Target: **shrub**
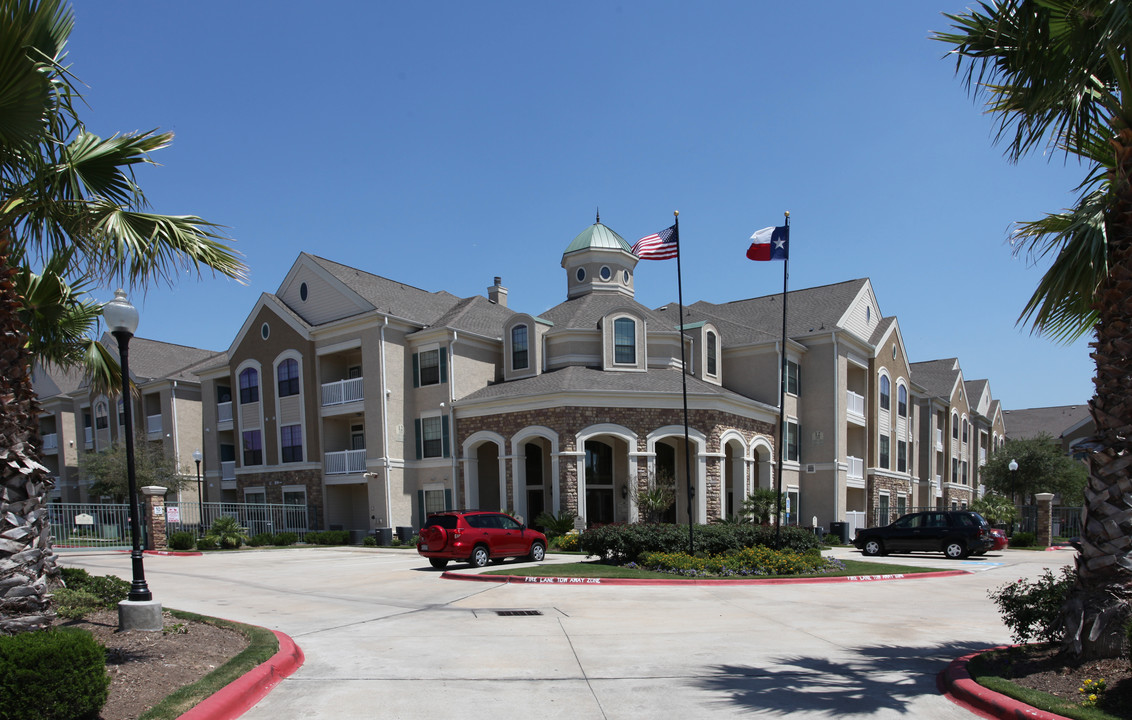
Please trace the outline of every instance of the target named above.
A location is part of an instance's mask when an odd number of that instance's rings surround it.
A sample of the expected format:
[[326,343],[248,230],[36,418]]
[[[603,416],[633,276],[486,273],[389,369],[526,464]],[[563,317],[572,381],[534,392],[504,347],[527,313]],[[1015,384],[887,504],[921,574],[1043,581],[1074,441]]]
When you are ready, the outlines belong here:
[[343,530],[328,530],[326,531],[316,531],[306,533],[305,540],[306,544],[329,545],[344,545],[349,543],[349,531]]
[[298,541],[298,534],[294,532],[286,531],[277,533],[274,535],[272,544],[279,546],[288,546],[296,544]]
[[105,650],[89,632],[73,628],[60,628],[39,632],[30,632],[8,637],[0,637],[0,720],[47,720],[97,718],[108,697],[110,680],[105,667]]
[[548,540],[552,540],[570,533],[574,528],[575,514],[569,511],[564,510],[557,516],[549,512],[544,512],[535,517],[534,526],[540,527],[547,536]]
[[260,547],[274,544],[274,535],[270,533],[259,533],[247,539],[247,544],[252,547]]
[[1056,577],[1048,567],[1038,579],[1031,583],[1020,578],[1015,582],[1006,584],[995,590],[988,591],[988,595],[998,606],[1004,622],[1011,631],[1015,642],[1024,643],[1034,640],[1049,642],[1060,641],[1062,633],[1061,622],[1061,610],[1068,592],[1075,579],[1075,572],[1069,567],[1063,567],[1060,577]]
[[67,590],[84,592],[96,598],[101,607],[112,610],[121,601],[127,598],[131,586],[130,582],[112,575],[104,576],[93,576],[81,569],[63,568],[62,574]]
[[192,532],[184,531],[179,531],[171,534],[168,539],[168,545],[170,549],[182,551],[187,550],[192,550],[195,546],[196,540]]
[[1035,545],[1036,541],[1036,534],[1031,532],[1016,532],[1010,539],[1010,547],[1030,547]]
[[88,591],[82,589],[60,588],[53,593],[54,608],[58,616],[65,619],[81,619],[90,613],[105,609],[105,605],[99,597]]
[[793,550],[775,550],[765,546],[756,546],[742,549],[724,554],[704,557],[694,557],[684,553],[644,553],[639,564],[644,569],[693,577],[700,576],[716,576],[720,577],[739,576],[801,575],[816,574],[845,568],[840,561],[822,557],[819,550],[812,550],[801,553]]
[[72,588],[80,587],[91,577],[85,569],[68,567],[60,568],[61,575],[65,585]]
[[368,547],[375,547],[378,545],[376,537],[369,535],[363,539],[363,546]]
[[218,546],[215,536],[207,535],[206,536],[197,540],[196,545],[197,549],[202,551],[211,550],[216,550]]
[[[580,545],[582,551],[616,564],[635,562],[646,552],[689,552],[689,526],[669,524],[614,524],[591,529],[581,534]],[[717,555],[749,547],[763,546],[774,547],[776,543],[776,531],[773,526],[721,523],[712,525],[696,525],[693,530],[695,555]],[[781,548],[802,552],[820,547],[820,541],[811,531],[796,527],[786,526],[781,529]]]
[[574,552],[580,550],[580,541],[581,535],[577,533],[572,533],[560,536],[553,541],[554,544],[557,549],[566,552]]

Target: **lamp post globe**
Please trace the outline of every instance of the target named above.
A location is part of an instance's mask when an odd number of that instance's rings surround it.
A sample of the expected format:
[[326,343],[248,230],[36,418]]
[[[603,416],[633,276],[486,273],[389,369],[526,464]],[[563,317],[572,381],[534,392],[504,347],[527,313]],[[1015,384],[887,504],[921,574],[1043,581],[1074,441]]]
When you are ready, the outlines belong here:
[[118,343],[122,381],[122,391],[128,489],[130,508],[132,582],[128,597],[128,601],[152,601],[152,595],[145,581],[141,538],[140,515],[137,495],[132,412],[132,403],[130,399],[129,344],[138,325],[139,314],[136,308],[130,303],[124,290],[115,290],[115,299],[103,305],[102,313],[109,330]]

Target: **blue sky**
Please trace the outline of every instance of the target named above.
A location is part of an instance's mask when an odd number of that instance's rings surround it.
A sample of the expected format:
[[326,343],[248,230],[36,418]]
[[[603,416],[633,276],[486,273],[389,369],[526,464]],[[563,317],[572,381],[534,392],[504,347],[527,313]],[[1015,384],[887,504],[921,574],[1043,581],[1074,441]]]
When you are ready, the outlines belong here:
[[[781,291],[781,265],[744,259],[750,234],[791,214],[791,290],[869,276],[884,314],[898,317],[912,361],[959,357],[966,379],[986,378],[1005,409],[1085,403],[1093,392],[1087,338],[1067,347],[1032,335],[1015,323],[1046,265],[1013,255],[1006,239],[1012,223],[1068,207],[1083,170],[1058,156],[1010,164],[993,143],[993,120],[968,97],[942,44],[927,38],[965,5],[954,0],[862,2],[370,2],[214,1],[145,3],[77,0],[68,60],[85,89],[87,127],[98,134],[158,128],[176,132],[175,143],[139,174],[153,207],[162,213],[195,214],[224,225],[251,269],[250,284],[192,276],[132,296],[142,313],[138,336],[217,350],[226,349],[261,293],[275,291],[301,250],[426,289],[477,296],[501,275],[512,309],[538,314],[565,299],[561,252],[601,211],[601,221],[630,241],[670,225],[674,209],[680,211],[684,300],[722,302]],[[637,299],[653,308],[676,299],[676,263],[642,261],[637,268]]]

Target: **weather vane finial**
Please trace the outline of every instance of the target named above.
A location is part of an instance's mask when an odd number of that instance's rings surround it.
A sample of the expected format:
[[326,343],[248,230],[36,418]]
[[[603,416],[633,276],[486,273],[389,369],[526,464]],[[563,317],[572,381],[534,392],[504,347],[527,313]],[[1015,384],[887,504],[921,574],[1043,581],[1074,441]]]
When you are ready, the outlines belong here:
[[600,208],[598,207],[596,211],[596,215],[595,224],[600,224]]

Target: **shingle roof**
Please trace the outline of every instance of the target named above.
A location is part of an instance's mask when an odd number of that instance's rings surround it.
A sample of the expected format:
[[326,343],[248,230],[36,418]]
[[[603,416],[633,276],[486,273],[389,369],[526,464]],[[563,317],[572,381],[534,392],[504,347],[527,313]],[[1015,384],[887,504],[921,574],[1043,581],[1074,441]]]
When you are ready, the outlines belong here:
[[371,304],[378,311],[422,325],[432,325],[458,302],[459,298],[445,291],[431,292],[316,256],[304,253],[345,285]]
[[[200,380],[192,371],[220,359],[224,353],[214,351],[135,337],[129,342],[129,366],[131,374],[137,382],[161,379],[195,382]],[[105,332],[99,342],[116,358],[119,352],[115,336]]]
[[57,396],[68,394],[82,387],[84,380],[84,372],[80,369],[63,369],[53,366],[44,366],[37,362],[33,368],[32,377],[33,390],[41,401]]
[[486,337],[501,339],[503,326],[509,317],[517,313],[507,308],[480,296],[461,299],[444,314],[433,322],[432,326],[448,327],[473,333]]
[[[728,344],[758,342],[782,337],[782,293],[718,304],[701,301],[687,307],[689,320],[710,319],[723,329],[726,322]],[[852,301],[859,294],[868,279],[855,279],[850,281],[789,292],[787,298],[787,334],[791,339],[832,331]],[[732,335],[733,330],[745,330]],[[676,303],[670,303],[670,307],[676,307]]]
[[948,358],[912,363],[910,365],[910,370],[913,382],[924,388],[930,395],[935,397],[950,398],[960,373],[958,358]]
[[1003,412],[1007,437],[1013,439],[1025,439],[1034,437],[1044,432],[1058,439],[1065,431],[1089,417],[1089,409],[1086,403],[1080,405],[1062,406],[1009,410]]
[[552,323],[555,329],[564,329],[579,328],[594,329],[602,317],[620,308],[629,308],[638,313],[647,321],[655,325],[649,330],[669,330],[676,331],[675,316],[670,316],[653,310],[631,298],[619,293],[606,293],[594,292],[568,300],[544,312],[539,317]]
[[[671,394],[678,399],[682,392],[680,370],[672,368],[651,368],[647,373],[635,372],[609,372],[598,369],[578,366],[570,366],[560,369],[549,371],[533,377],[492,384],[460,399],[456,405],[461,406],[481,401],[506,399],[512,400],[549,395],[562,392],[581,393],[606,393],[632,395],[638,393],[660,393]],[[730,390],[704,382],[692,376],[686,376],[688,396],[728,397],[747,402],[752,400]]]

